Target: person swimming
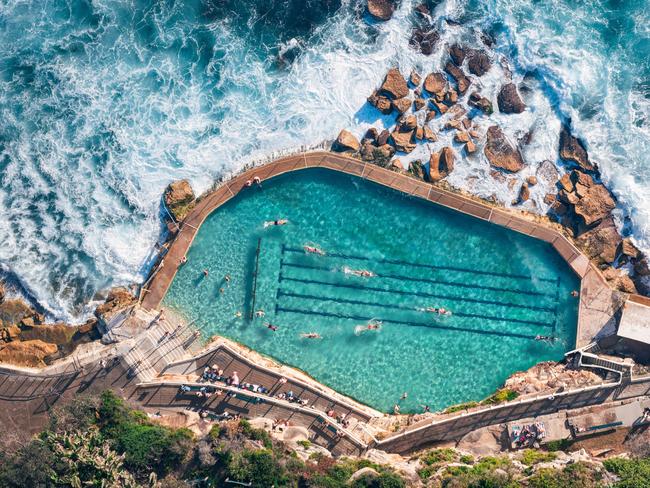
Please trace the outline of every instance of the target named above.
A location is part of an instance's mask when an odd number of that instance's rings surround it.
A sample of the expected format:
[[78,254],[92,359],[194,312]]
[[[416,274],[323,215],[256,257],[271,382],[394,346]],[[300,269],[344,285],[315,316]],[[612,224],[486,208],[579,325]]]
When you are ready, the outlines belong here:
[[301,333],[300,336],[301,338],[312,339],[322,339],[322,336],[319,334],[315,332],[310,332],[308,333]]
[[266,321],[265,326],[272,331],[277,331],[279,327],[270,323],[271,322],[267,322]]
[[346,266],[342,268],[342,269],[345,274],[349,274],[362,277],[376,277],[375,273],[372,272],[368,270],[363,269],[359,270],[355,270]]
[[316,246],[304,245],[303,248],[305,252],[319,255],[323,256],[327,253],[324,251],[317,247]]
[[367,324],[361,325],[357,325],[354,330],[355,335],[359,335],[367,331],[373,331],[373,330],[377,331],[381,330],[382,325],[382,321],[377,320],[372,318]]
[[538,335],[536,335],[535,338],[536,341],[553,342],[557,339],[556,338],[552,336]]
[[442,307],[428,307],[424,308],[418,308],[417,310],[419,311],[432,313],[436,313],[440,315],[452,315],[452,312]]
[[264,224],[264,228],[270,227],[273,226],[280,226],[288,224],[290,222],[286,219],[277,219],[279,220],[269,221],[265,221]]

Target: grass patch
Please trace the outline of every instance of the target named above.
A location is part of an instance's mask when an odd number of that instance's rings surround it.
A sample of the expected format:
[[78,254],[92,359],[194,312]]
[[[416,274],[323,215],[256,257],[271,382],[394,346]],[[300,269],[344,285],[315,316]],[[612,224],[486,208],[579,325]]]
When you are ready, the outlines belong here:
[[479,406],[479,403],[475,401],[471,401],[469,402],[462,403],[455,405],[451,406],[447,408],[443,411],[443,414],[448,414],[457,412],[465,410]]
[[555,460],[558,456],[553,452],[547,452],[535,449],[525,449],[521,454],[521,462],[527,466],[532,466],[539,463],[548,462]]

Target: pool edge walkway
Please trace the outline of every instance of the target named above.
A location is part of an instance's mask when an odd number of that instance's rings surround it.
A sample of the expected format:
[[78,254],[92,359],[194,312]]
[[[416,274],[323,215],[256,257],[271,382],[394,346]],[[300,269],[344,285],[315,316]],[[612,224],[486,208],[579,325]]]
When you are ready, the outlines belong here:
[[362,178],[376,183],[474,217],[549,243],[565,261],[581,280],[580,299],[576,338],[576,348],[584,347],[600,334],[611,331],[616,315],[628,295],[611,289],[599,269],[563,233],[540,222],[535,222],[506,209],[494,207],[468,197],[436,186],[403,173],[393,171],[343,155],[324,151],[314,151],[287,156],[247,170],[200,197],[195,207],[179,225],[179,231],[171,242],[166,253],[143,287],[142,306],[146,309],[157,309],[165,296],[178,269],[182,257],[186,255],[201,225],[210,214],[240,192],[247,189],[245,182],[257,177],[264,181],[279,175],[308,168],[323,168]]

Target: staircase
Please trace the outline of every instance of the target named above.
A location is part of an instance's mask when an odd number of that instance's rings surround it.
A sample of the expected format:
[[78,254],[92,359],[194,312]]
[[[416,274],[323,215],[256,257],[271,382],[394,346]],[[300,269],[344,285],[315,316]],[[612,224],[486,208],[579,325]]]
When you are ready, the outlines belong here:
[[619,377],[619,382],[631,378],[631,365],[603,358],[596,354],[601,350],[597,343],[592,343],[582,348],[570,351],[564,355],[568,358],[571,357],[576,367],[584,367],[604,370],[615,374]]
[[123,357],[130,369],[130,373],[137,377],[140,382],[147,382],[158,376],[168,364],[185,358],[189,355],[193,355],[201,349],[202,345],[199,337],[194,335],[195,329],[185,325],[179,326],[171,323],[167,320],[162,320],[153,325],[143,333],[135,338],[132,346]]

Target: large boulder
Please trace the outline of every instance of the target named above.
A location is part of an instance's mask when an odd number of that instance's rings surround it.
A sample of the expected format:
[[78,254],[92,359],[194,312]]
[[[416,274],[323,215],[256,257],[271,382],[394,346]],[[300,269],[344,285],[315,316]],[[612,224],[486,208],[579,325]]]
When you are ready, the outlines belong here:
[[497,97],[497,101],[500,112],[505,113],[522,113],[526,108],[526,106],[521,99],[517,91],[516,85],[513,83],[508,83],[503,85]]
[[425,55],[432,55],[434,48],[440,37],[439,33],[433,29],[424,29],[416,27],[413,31],[409,42],[410,46],[419,51]]
[[470,96],[468,102],[469,105],[477,108],[482,111],[486,114],[489,115],[493,113],[493,109],[492,102],[488,99],[477,92],[473,92]]
[[182,220],[193,208],[195,200],[195,196],[188,180],[178,180],[169,184],[164,193],[164,201],[167,208],[176,221]]
[[45,360],[47,357],[57,353],[58,349],[55,344],[46,343],[40,340],[32,340],[28,341],[16,341],[0,344],[0,363],[5,363],[19,366],[32,367],[43,367],[46,365]]
[[496,126],[490,126],[487,132],[487,140],[484,149],[484,154],[492,166],[511,172],[519,172],[525,165],[523,159],[518,149],[514,147],[507,139],[500,127]]
[[460,67],[463,63],[467,54],[467,49],[462,46],[458,44],[454,44],[449,47],[449,53],[452,60],[456,65]]
[[391,101],[387,96],[381,95],[376,91],[368,97],[367,101],[381,112],[385,114],[389,114],[392,112],[393,108]]
[[468,61],[468,65],[467,65],[469,72],[478,76],[482,76],[489,71],[491,66],[491,62],[489,57],[485,51],[481,50],[471,50],[467,57]]
[[392,101],[392,104],[395,109],[399,114],[403,114],[408,111],[411,106],[412,102],[408,97],[404,97],[404,98],[397,99]]
[[384,80],[380,88],[380,91],[386,94],[393,99],[397,99],[405,97],[409,94],[408,84],[400,72],[397,68],[391,68],[386,75]]
[[559,154],[562,159],[573,162],[578,165],[583,169],[587,171],[594,171],[596,168],[589,160],[588,154],[582,142],[571,134],[570,129],[565,125],[563,125],[560,135]]
[[352,151],[357,152],[360,148],[360,144],[357,138],[351,133],[343,128],[340,132],[333,146],[333,149],[338,152]]
[[585,226],[589,227],[608,216],[611,211],[615,208],[615,203],[610,193],[604,185],[600,184],[594,184],[589,187],[582,186],[582,189],[576,185],[576,193],[579,197],[578,201],[574,203],[574,211],[582,220]]
[[21,340],[40,340],[44,342],[59,345],[63,345],[70,344],[79,327],[67,325],[62,323],[55,323],[57,324],[37,325],[29,327],[23,327],[21,334]]
[[445,64],[445,71],[456,81],[459,94],[464,94],[467,90],[471,84],[471,80],[467,77],[461,69],[450,61]]
[[367,9],[370,15],[379,20],[385,21],[389,20],[394,12],[395,8],[394,1],[390,0],[367,0]]
[[594,259],[601,263],[611,264],[615,261],[618,249],[621,244],[622,239],[615,226],[613,218],[608,217],[595,227],[579,235],[576,240],[578,244],[590,258]]
[[18,299],[5,299],[0,305],[0,322],[6,326],[17,325],[21,323],[25,319],[32,318],[35,313],[31,307],[22,300]]
[[433,182],[438,181],[448,176],[454,170],[454,160],[455,158],[453,150],[449,147],[444,147],[439,152],[435,152],[430,155],[429,166],[428,179]]
[[126,288],[121,287],[117,287],[110,290],[105,302],[97,307],[94,313],[98,319],[108,323],[115,314],[121,310],[135,303],[136,299]]
[[415,129],[403,131],[398,130],[392,131],[391,137],[393,145],[395,149],[402,152],[409,153],[415,149],[416,145],[413,141],[413,138],[415,133]]
[[438,97],[443,98],[448,88],[447,77],[442,73],[438,72],[434,72],[427,75],[424,82],[424,89],[429,93]]

